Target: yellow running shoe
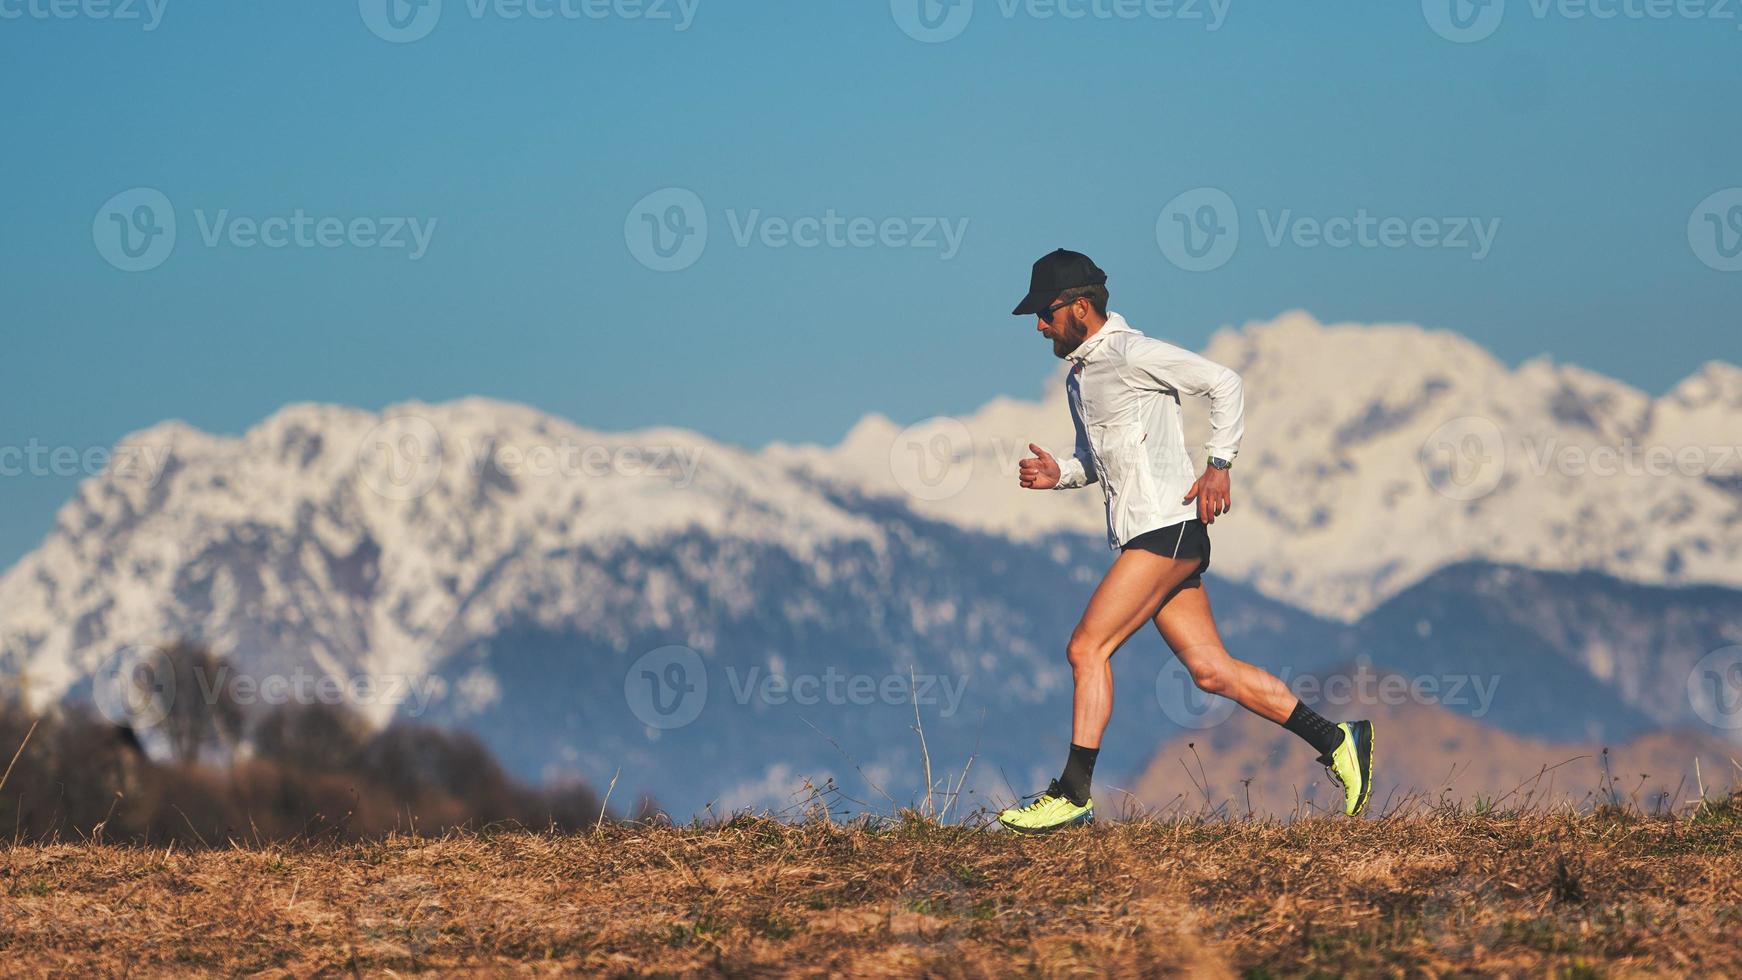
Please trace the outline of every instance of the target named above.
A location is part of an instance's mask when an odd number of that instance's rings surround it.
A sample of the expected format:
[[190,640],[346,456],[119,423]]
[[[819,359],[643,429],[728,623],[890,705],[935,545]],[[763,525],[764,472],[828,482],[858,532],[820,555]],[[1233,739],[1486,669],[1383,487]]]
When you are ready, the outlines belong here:
[[1044,834],[1068,827],[1094,823],[1092,799],[1079,806],[1063,793],[1057,780],[1053,780],[1047,791],[1025,807],[1005,809],[999,816],[1000,823],[1011,831],[1024,834]]
[[1351,816],[1359,815],[1368,803],[1371,787],[1374,738],[1372,722],[1363,720],[1338,724],[1345,734],[1345,738],[1332,752],[1319,756],[1318,760],[1337,783],[1343,787],[1345,794],[1345,813]]

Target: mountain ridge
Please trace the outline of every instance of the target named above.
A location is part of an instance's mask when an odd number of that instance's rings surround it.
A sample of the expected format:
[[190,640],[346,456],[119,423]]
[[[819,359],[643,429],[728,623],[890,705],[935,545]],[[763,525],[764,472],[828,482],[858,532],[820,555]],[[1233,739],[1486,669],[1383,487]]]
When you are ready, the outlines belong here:
[[[869,414],[834,447],[778,444],[750,451],[674,427],[598,432],[524,406],[479,397],[371,411],[316,403],[291,404],[239,436],[212,435],[171,420],[122,442],[162,451],[160,470],[114,468],[81,484],[41,546],[0,576],[0,674],[21,677],[38,706],[84,690],[119,647],[192,639],[258,673],[311,667],[325,674],[438,676],[442,722],[486,726],[521,774],[580,764],[602,786],[613,752],[657,768],[677,744],[745,787],[765,785],[769,775],[707,754],[721,741],[767,727],[766,758],[825,771],[815,755],[781,755],[813,732],[763,704],[739,705],[705,732],[660,735],[626,709],[623,684],[637,656],[664,645],[683,645],[709,666],[782,674],[830,665],[867,677],[903,677],[912,666],[977,682],[970,697],[990,717],[1052,703],[1069,692],[1061,644],[1109,558],[1098,491],[1036,493],[1016,488],[1013,468],[1031,440],[1062,449],[1069,422],[1057,374],[1039,401],[997,397],[971,415],[906,426]],[[1217,333],[1209,352],[1246,374],[1250,439],[1236,468],[1234,512],[1216,524],[1215,595],[1227,638],[1260,661],[1312,670],[1329,659],[1385,650],[1394,667],[1431,675],[1454,669],[1511,671],[1491,722],[1561,740],[1624,736],[1695,717],[1683,680],[1698,659],[1737,637],[1726,610],[1742,610],[1742,496],[1708,474],[1598,478],[1528,470],[1535,443],[1594,448],[1631,438],[1717,439],[1742,412],[1742,371],[1713,362],[1658,400],[1584,370],[1540,361],[1512,370],[1449,331],[1331,325],[1295,313],[1271,324]],[[1439,469],[1423,445],[1472,410],[1497,432],[1505,460],[1496,472]],[[881,705],[842,715],[842,738],[877,747],[884,772],[900,772],[912,707]],[[1155,690],[1157,640],[1146,634],[1120,683]],[[1139,698],[1138,722],[1158,732],[1170,722],[1154,698]],[[1012,762],[1052,736],[1034,730],[1008,748]],[[402,714],[403,705],[360,705],[378,725]],[[1677,592],[1702,582],[1719,591],[1696,607]],[[968,723],[933,743],[967,752]],[[1554,698],[1573,689],[1590,703],[1582,714]],[[683,769],[678,790],[716,773]],[[1492,478],[1488,492],[1463,498],[1472,481]]]

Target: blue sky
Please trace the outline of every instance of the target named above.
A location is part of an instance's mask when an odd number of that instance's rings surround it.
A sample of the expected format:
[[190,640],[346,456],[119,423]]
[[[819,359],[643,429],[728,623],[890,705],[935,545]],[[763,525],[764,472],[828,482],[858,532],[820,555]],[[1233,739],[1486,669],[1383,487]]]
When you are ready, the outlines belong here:
[[[1689,239],[1689,220],[1711,194],[1742,185],[1742,135],[1732,104],[1742,78],[1742,23],[1728,6],[1704,17],[1607,17],[1515,0],[1469,44],[1436,34],[1420,3],[1153,5],[1067,0],[1075,18],[1042,1],[988,0],[938,13],[950,38],[922,44],[909,0],[676,1],[532,0],[544,19],[513,0],[447,0],[420,40],[393,44],[382,3],[128,3],[138,19],[98,18],[99,0],[2,0],[0,72],[9,95],[0,173],[4,347],[0,362],[0,446],[97,447],[167,417],[237,433],[289,402],[319,400],[369,407],[480,394],[528,403],[601,429],[672,423],[752,446],[774,439],[833,441],[869,410],[906,421],[969,410],[998,393],[1033,395],[1053,364],[1048,345],[1009,313],[1038,254],[1063,245],[1088,251],[1110,272],[1115,306],[1148,332],[1198,346],[1218,327],[1301,307],[1326,320],[1405,320],[1460,330],[1511,363],[1545,351],[1660,392],[1711,358],[1742,362],[1742,275],[1704,260]],[[1198,187],[1224,191],[1242,224],[1239,248],[1209,271],[1182,269],[1157,243],[1163,205]],[[689,191],[709,224],[705,247],[680,271],[656,272],[629,245],[641,199],[667,187]],[[1266,240],[1284,212],[1296,218],[1427,219],[1438,246],[1332,248]],[[0,477],[0,566],[35,546],[77,480],[31,472]],[[98,243],[139,202],[112,197],[139,187],[161,192],[177,223],[174,249],[149,271],[120,271]],[[834,215],[842,247],[786,244],[780,222]],[[272,249],[252,242],[250,224],[304,215],[310,243]],[[1460,221],[1495,231],[1485,255],[1454,244]],[[338,245],[314,242],[320,218]],[[418,252],[404,223],[428,234]]]

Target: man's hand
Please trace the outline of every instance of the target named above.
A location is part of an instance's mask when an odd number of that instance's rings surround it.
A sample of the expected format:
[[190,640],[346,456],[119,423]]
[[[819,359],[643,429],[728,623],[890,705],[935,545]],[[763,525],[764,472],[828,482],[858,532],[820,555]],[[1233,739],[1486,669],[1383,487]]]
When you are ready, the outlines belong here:
[[1188,503],[1196,499],[1198,507],[1198,518],[1206,524],[1213,524],[1216,517],[1228,513],[1231,509],[1231,496],[1229,470],[1207,467],[1204,474],[1195,482],[1182,502]]
[[1060,466],[1054,457],[1038,445],[1029,444],[1029,449],[1037,455],[1035,457],[1021,460],[1019,464],[1020,485],[1024,488],[1046,490],[1055,488],[1061,479]]

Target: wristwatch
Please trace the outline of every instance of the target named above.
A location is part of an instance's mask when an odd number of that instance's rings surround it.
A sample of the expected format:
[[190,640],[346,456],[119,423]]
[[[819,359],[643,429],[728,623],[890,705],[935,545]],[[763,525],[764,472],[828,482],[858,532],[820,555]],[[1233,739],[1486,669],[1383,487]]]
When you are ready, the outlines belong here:
[[1212,455],[1208,457],[1207,464],[1211,467],[1222,470],[1228,470],[1232,467],[1232,462]]

